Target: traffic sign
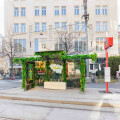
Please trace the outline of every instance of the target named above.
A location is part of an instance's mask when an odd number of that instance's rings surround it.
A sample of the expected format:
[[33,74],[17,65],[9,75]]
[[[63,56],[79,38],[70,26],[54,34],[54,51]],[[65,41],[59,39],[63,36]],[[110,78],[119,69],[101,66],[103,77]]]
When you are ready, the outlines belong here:
[[113,37],[106,37],[106,42],[105,40],[104,47],[106,51],[108,48],[113,46]]
[[110,82],[110,67],[105,67],[105,82]]

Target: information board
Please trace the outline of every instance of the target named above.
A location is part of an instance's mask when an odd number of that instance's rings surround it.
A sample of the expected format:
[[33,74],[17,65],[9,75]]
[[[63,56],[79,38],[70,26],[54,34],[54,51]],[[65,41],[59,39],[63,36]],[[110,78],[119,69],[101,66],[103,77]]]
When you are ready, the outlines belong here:
[[33,64],[29,64],[28,67],[28,79],[29,81],[33,80]]
[[105,82],[110,82],[110,67],[105,67]]

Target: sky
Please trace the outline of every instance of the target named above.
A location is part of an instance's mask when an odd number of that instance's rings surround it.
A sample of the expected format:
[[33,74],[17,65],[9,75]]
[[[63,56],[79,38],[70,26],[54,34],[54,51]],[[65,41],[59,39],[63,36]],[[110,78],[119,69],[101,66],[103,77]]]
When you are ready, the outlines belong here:
[[[0,0],[0,34],[4,35],[4,0]],[[118,0],[118,23],[120,26],[120,0]],[[10,1],[11,1],[12,0],[10,0]]]

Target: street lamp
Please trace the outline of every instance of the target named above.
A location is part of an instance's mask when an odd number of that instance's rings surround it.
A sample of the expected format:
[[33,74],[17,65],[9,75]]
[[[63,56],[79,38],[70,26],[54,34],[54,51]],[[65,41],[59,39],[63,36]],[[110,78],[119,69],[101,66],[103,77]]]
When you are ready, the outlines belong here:
[[[88,47],[88,34],[87,25],[88,27],[89,14],[87,12],[87,0],[83,0],[84,11],[84,15],[83,16],[85,20],[86,34],[86,54],[89,54]],[[86,79],[87,83],[89,81],[90,83],[89,70],[89,60],[87,58],[86,63],[86,74],[87,72],[86,76],[87,75]]]

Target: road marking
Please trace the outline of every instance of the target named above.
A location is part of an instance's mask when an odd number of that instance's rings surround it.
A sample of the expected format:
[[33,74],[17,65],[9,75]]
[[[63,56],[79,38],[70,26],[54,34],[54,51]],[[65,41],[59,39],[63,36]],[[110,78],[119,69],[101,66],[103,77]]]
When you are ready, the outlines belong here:
[[[98,102],[87,102],[73,101],[69,101],[55,100],[42,99],[30,98],[26,98],[16,97],[4,96],[0,96],[0,99],[17,100],[22,101],[27,101],[38,102],[51,103],[66,104],[79,105],[92,106],[99,107],[100,105],[100,103]],[[101,107],[103,107],[118,108],[120,108],[120,104],[115,104],[103,103],[102,102]]]
[[21,119],[16,119],[4,117],[0,117],[0,120],[23,120]]

